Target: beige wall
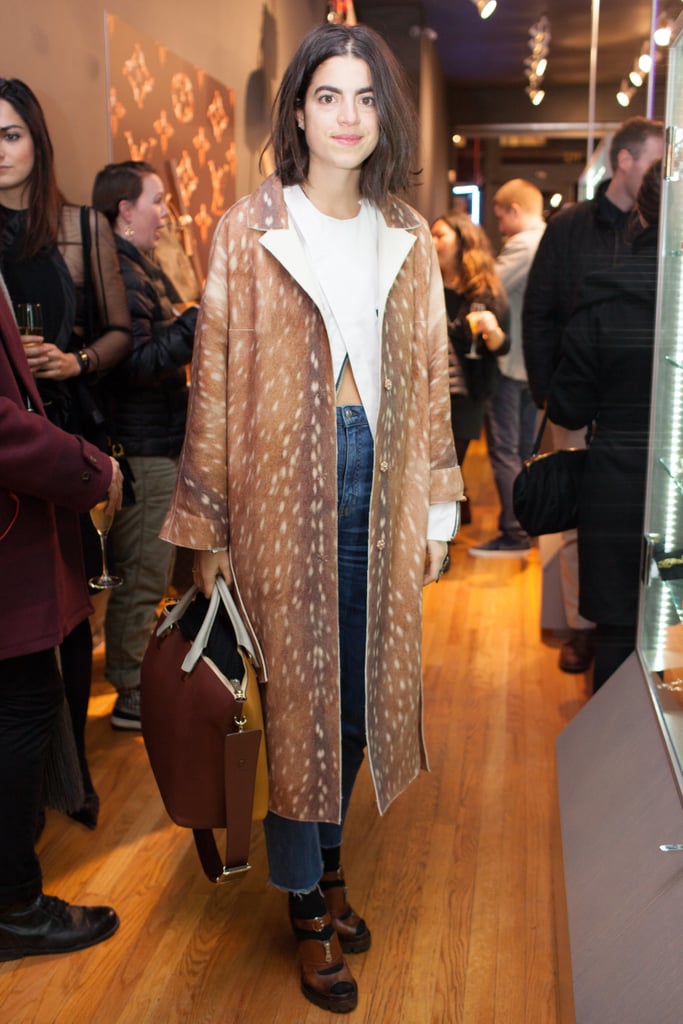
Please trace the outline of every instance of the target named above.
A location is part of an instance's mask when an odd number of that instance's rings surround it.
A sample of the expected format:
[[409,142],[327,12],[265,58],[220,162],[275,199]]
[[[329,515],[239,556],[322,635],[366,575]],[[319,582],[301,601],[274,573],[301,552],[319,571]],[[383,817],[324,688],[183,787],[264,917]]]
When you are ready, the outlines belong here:
[[[105,11],[119,17],[235,90],[238,197],[249,192],[259,183],[258,156],[266,135],[271,102],[283,71],[304,33],[324,20],[326,0],[269,0],[260,4],[254,0],[111,0],[106,6],[97,0],[3,0],[3,31],[0,35],[0,77],[20,77],[36,92],[45,111],[56,154],[58,180],[69,201],[88,202],[95,173],[110,158],[106,100]],[[422,81],[420,104],[422,185],[413,192],[412,201],[428,219],[447,205],[447,143],[440,128],[445,121],[444,82],[431,44],[423,40]]]
[[[88,202],[94,174],[109,158],[106,98],[105,10],[119,17],[235,89],[237,159],[237,195],[248,193],[259,181],[258,153],[266,131],[267,112],[280,76],[299,40],[309,29],[323,20],[326,4],[320,0],[191,0],[110,0],[106,6],[96,0],[3,0],[3,30],[0,36],[0,77],[20,77],[36,92],[45,111],[56,154],[56,166],[60,185],[70,201]],[[179,14],[169,14],[173,6]]]

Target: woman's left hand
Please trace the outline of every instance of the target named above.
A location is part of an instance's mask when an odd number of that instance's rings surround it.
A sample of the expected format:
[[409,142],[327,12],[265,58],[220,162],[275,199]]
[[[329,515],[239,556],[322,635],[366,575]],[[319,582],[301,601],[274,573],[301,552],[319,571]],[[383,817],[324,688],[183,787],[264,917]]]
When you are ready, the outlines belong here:
[[423,585],[436,581],[440,578],[442,567],[448,554],[448,543],[444,541],[427,540],[427,547],[424,578]]
[[44,379],[63,380],[80,375],[81,370],[79,363],[75,355],[70,352],[64,352],[55,345],[50,343],[44,343],[31,346],[25,349],[31,372],[35,378]]

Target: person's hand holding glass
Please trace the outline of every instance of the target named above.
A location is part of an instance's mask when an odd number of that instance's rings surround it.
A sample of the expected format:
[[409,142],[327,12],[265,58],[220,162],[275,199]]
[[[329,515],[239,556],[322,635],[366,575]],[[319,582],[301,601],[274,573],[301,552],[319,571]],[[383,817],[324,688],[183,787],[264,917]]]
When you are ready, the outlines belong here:
[[470,307],[470,311],[466,316],[472,335],[472,342],[470,351],[466,354],[468,358],[476,359],[481,357],[477,350],[480,337],[488,349],[494,352],[503,346],[506,336],[493,312],[487,309],[486,304],[479,302],[473,302]]
[[24,344],[24,348],[32,375],[37,378],[62,380],[79,375],[82,371],[74,352],[62,352],[55,344],[44,342],[44,329],[41,305],[37,303],[15,303],[15,312],[18,328]]

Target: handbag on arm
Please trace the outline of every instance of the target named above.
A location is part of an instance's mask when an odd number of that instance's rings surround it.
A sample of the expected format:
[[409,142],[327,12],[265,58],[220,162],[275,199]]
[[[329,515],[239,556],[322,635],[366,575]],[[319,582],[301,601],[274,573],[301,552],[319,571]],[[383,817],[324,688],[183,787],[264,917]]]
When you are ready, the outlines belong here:
[[559,449],[541,454],[540,449],[548,415],[546,410],[539,427],[531,455],[525,462],[513,485],[513,505],[515,514],[521,525],[531,537],[565,531],[577,527],[579,498],[588,448]]
[[[141,727],[152,770],[168,814],[176,824],[192,829],[201,864],[209,880],[218,883],[250,867],[248,862],[251,820],[264,818],[268,807],[268,773],[255,646],[224,578],[218,575],[209,601],[193,586],[177,604],[165,608],[151,637],[141,667]],[[213,833],[216,828],[227,829],[225,859],[220,856]]]

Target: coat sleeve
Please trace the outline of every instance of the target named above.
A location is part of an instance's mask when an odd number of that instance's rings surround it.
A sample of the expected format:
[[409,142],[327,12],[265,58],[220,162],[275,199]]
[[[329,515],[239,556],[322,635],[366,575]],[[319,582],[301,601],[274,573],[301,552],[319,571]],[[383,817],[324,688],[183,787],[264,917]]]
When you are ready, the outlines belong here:
[[563,335],[561,358],[550,382],[548,398],[548,413],[550,420],[573,431],[591,423],[598,412],[599,398],[599,378],[600,364],[599,353],[600,323],[596,312],[590,307],[583,307],[572,316]]
[[563,320],[559,307],[559,300],[562,290],[561,283],[558,279],[561,271],[557,226],[550,221],[541,239],[530,269],[525,293],[522,319],[523,327],[523,352],[530,390],[537,406],[542,407],[547,400],[550,382],[559,355]]
[[28,495],[77,511],[86,511],[106,496],[112,474],[110,458],[80,437],[64,432],[41,415],[19,408],[14,400],[0,395],[0,489]]
[[178,317],[168,320],[162,319],[162,311],[154,284],[133,267],[124,265],[123,273],[131,315],[133,332],[133,351],[121,366],[121,373],[138,386],[152,385],[167,373],[186,365],[192,358],[194,334],[197,318],[197,309],[193,307],[187,309]]
[[428,329],[429,363],[430,460],[431,466],[430,505],[464,499],[464,489],[462,477],[455,453],[450,412],[447,325],[442,278],[435,249],[432,244],[429,286]]
[[196,549],[227,548],[229,543],[227,480],[227,380],[229,315],[228,292],[228,269],[230,234],[228,215],[224,215],[216,230],[212,246],[207,280],[197,321],[185,439],[174,495],[161,534],[162,538],[180,546]]

